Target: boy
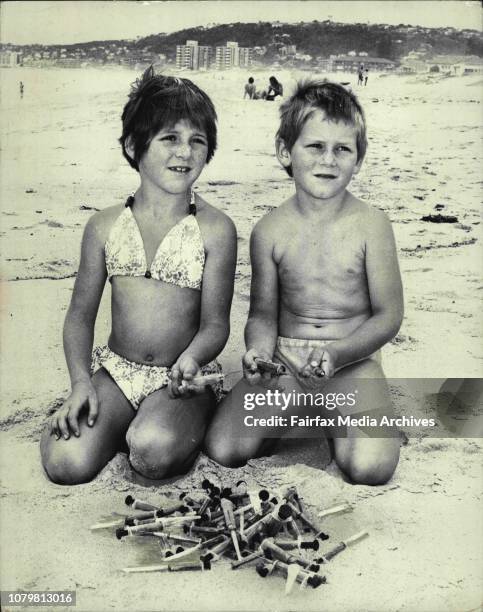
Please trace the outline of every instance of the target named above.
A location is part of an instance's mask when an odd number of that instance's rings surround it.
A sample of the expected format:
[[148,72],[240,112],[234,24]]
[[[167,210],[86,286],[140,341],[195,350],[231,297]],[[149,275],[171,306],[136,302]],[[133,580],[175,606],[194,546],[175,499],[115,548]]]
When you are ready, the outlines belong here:
[[[262,376],[254,359],[274,360],[284,365],[291,375],[292,383],[281,383],[285,389],[337,392],[347,390],[354,379],[371,378],[371,395],[362,394],[351,412],[347,406],[339,411],[344,416],[357,413],[387,414],[390,409],[389,393],[380,364],[379,349],[397,334],[403,318],[403,297],[394,239],[389,220],[383,212],[373,209],[349,193],[346,188],[363,163],[367,144],[364,114],[355,96],[340,85],[323,81],[309,81],[299,85],[290,99],[281,106],[281,122],[276,141],[277,158],[295,183],[295,194],[257,223],[251,235],[252,278],[250,311],[245,333],[247,351],[243,359],[245,380],[238,383],[232,393],[254,391],[250,385],[260,384]],[[355,483],[382,484],[392,476],[399,458],[399,443],[396,437],[368,439],[358,427],[348,426],[347,437],[334,439],[335,459],[340,468]],[[220,463],[232,466],[243,464],[248,458],[266,452],[270,442],[263,427],[250,432],[250,438],[230,436],[234,402],[228,398],[221,404],[204,443],[209,454]],[[257,417],[269,416],[269,409],[258,407]]]

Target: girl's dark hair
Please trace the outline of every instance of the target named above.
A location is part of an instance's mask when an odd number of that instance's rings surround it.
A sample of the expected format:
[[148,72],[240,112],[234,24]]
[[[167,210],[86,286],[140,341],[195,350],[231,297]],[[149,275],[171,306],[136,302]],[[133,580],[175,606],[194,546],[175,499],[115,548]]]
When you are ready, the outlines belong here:
[[[214,106],[209,96],[196,85],[188,79],[155,74],[152,65],[132,84],[129,99],[123,110],[122,117],[122,134],[119,140],[124,156],[132,167],[139,172],[139,161],[148,148],[153,137],[164,127],[172,127],[179,121],[184,119],[190,121],[194,127],[205,132],[208,146],[207,163],[212,159],[217,145],[217,129],[216,125],[217,117]],[[134,148],[134,159],[127,153],[126,147],[128,143]]]
[[[366,123],[363,110],[356,96],[337,83],[330,82],[326,80],[307,80],[298,83],[295,91],[291,97],[281,105],[280,110],[281,121],[276,140],[282,140],[290,152],[300,134],[307,119],[318,109],[324,111],[329,120],[346,122],[353,125],[356,129],[357,161],[363,161],[367,148]],[[285,168],[288,174],[292,177],[292,168],[290,166]]]

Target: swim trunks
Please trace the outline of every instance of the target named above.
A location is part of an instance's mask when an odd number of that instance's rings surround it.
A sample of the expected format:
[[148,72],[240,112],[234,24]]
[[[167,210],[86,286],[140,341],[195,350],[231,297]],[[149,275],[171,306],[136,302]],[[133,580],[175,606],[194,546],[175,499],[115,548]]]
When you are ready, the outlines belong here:
[[[294,376],[303,388],[308,380],[298,374],[302,368],[307,365],[309,357],[313,349],[318,348],[322,348],[336,340],[322,340],[298,339],[278,336],[277,342],[273,358],[275,362],[283,364],[287,368],[288,372]],[[358,361],[363,361],[366,359],[374,359],[381,364],[381,352],[377,351],[370,356]],[[339,367],[336,371],[343,369]],[[346,364],[346,367],[352,364]]]
[[150,267],[147,265],[145,249],[139,227],[133,213],[132,208],[134,197],[130,196],[123,211],[115,221],[111,229],[105,245],[105,255],[108,278],[112,282],[112,276],[142,276],[166,282],[182,287],[201,290],[201,286],[205,259],[205,252],[200,229],[196,217],[196,207],[194,203],[194,194],[190,206],[190,213],[171,228],[159,245]]
[[[156,391],[167,386],[169,379],[170,368],[165,366],[159,366],[135,363],[115,353],[107,345],[94,349],[92,357],[91,375],[102,367],[107,371],[136,411],[144,399]],[[202,374],[221,373],[221,365],[215,360],[201,368]],[[223,398],[223,382],[211,386],[215,395],[217,402]]]

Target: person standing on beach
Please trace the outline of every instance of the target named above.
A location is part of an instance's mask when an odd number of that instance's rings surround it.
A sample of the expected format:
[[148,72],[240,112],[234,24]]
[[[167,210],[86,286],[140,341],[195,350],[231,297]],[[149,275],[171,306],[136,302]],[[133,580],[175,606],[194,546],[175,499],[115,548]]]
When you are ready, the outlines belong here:
[[364,85],[367,86],[367,83],[369,74],[369,70],[370,69],[366,68],[364,74]]
[[20,97],[23,98],[24,92],[24,85],[22,81],[20,81],[19,86],[20,93]]
[[[217,381],[220,365],[215,361],[228,339],[236,257],[236,231],[231,219],[193,192],[192,185],[213,156],[217,144],[216,111],[209,97],[190,80],[154,74],[152,66],[135,82],[122,114],[122,151],[130,166],[140,174],[140,186],[125,202],[95,213],[86,225],[82,241],[80,265],[64,326],[64,348],[73,390],[61,408],[50,418],[41,438],[41,457],[47,475],[54,483],[70,485],[91,481],[119,450],[127,452],[133,469],[146,478],[158,479],[185,473],[197,456],[220,389],[206,386],[204,380]],[[107,346],[96,348],[91,362],[95,319],[107,278],[111,284],[112,327]]]
[[[356,97],[338,84],[325,81],[310,80],[299,84],[294,93],[280,108],[281,120],[276,140],[277,157],[295,184],[295,194],[262,218],[253,229],[250,245],[252,276],[249,317],[245,330],[246,353],[243,358],[244,377],[221,403],[206,436],[205,450],[210,457],[225,466],[241,466],[250,458],[269,452],[280,429],[268,420],[275,414],[288,418],[283,431],[295,427],[310,398],[347,398],[354,388],[360,387],[356,400],[331,406],[315,404],[318,417],[351,419],[366,415],[382,421],[392,413],[389,391],[381,365],[380,349],[396,335],[403,319],[403,293],[393,232],[386,214],[353,196],[346,188],[361,168],[367,145],[364,113]],[[399,460],[399,437],[394,428],[376,429],[378,437],[369,437],[362,425],[350,422],[343,431],[328,427],[326,434],[332,438],[336,463],[352,482],[371,485],[383,484],[391,478]],[[286,402],[283,414],[268,395],[266,376],[260,361],[280,364],[288,372],[278,380]],[[239,416],[247,406],[246,398],[257,400],[256,411],[260,426],[248,426]],[[300,394],[304,398],[300,404],[295,400]]]
[[364,66],[362,63],[359,65],[358,74],[358,85],[363,85],[363,80]]

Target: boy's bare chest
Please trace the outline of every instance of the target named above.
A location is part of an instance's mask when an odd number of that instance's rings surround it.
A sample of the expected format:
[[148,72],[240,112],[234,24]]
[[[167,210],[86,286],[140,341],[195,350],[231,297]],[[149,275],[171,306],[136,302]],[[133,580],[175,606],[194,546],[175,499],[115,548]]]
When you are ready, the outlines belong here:
[[365,246],[363,236],[359,230],[349,225],[341,225],[337,227],[293,227],[291,232],[284,232],[276,248],[276,257],[278,253],[280,272],[284,271],[310,275],[312,270],[317,276],[321,274],[328,276],[337,275],[341,276],[358,274],[364,271],[364,258]]

